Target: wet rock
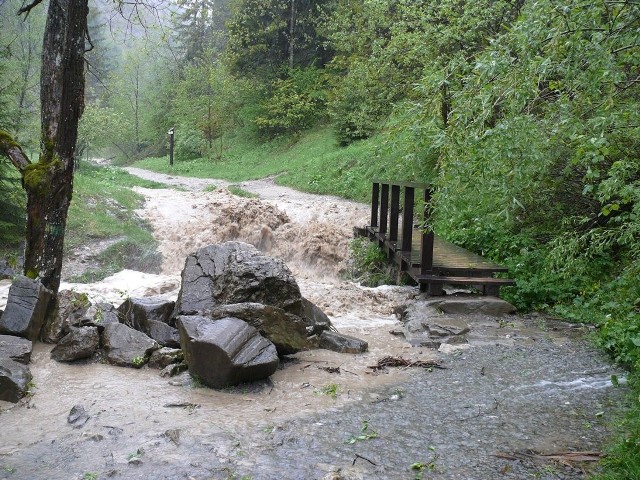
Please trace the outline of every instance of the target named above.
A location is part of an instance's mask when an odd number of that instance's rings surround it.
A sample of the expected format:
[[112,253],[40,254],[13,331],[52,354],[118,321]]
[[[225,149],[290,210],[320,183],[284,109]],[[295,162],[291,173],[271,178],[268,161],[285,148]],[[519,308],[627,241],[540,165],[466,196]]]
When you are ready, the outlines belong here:
[[0,358],[0,400],[15,403],[17,402],[28,393],[28,387],[32,377],[31,373],[28,367],[9,358]]
[[368,343],[357,338],[331,331],[323,331],[320,335],[318,341],[318,347],[329,350],[341,353],[362,353],[367,351],[368,347]]
[[153,351],[158,349],[159,345],[152,339],[143,333],[133,329],[123,324],[110,324],[106,326],[102,335],[102,344],[108,362],[114,365],[132,367],[140,367],[146,362]]
[[44,287],[39,280],[32,280],[24,276],[19,276],[13,283],[10,288],[4,313],[0,319],[0,334],[16,335],[33,341],[37,340],[44,321],[48,305],[52,295],[51,291]]
[[292,274],[284,262],[264,254],[251,245],[240,242],[228,242],[221,244],[204,247],[187,257],[182,274],[182,283],[173,317],[181,315],[202,315],[221,305],[250,302],[278,307],[289,313],[300,315],[302,311],[302,299],[299,288]]
[[415,302],[407,307],[402,316],[403,330],[406,339],[414,346],[423,346],[431,348],[438,348],[443,344],[458,344],[467,342],[466,334],[470,331],[469,325],[462,318],[452,315],[446,315],[436,306],[429,302]]
[[51,357],[57,361],[68,362],[92,357],[99,348],[99,335],[97,327],[71,327],[70,332],[60,340],[51,352]]
[[19,337],[8,335],[0,335],[0,358],[9,358],[15,361],[26,365],[30,362],[33,344],[30,340]]
[[144,298],[129,298],[120,305],[117,310],[120,321],[130,327],[149,335],[152,321],[166,323],[168,324],[175,306],[175,302],[155,297],[146,297]]
[[162,369],[159,374],[162,377],[172,377],[184,372],[188,370],[188,365],[184,362],[177,363],[171,364]]
[[219,388],[267,378],[277,370],[279,362],[275,346],[260,335],[256,329],[240,319],[229,317],[214,321],[200,316],[180,316],[178,321],[181,343],[191,375],[200,379],[205,385],[215,388]]
[[148,336],[157,342],[162,346],[176,348],[180,348],[180,343],[178,331],[177,329],[159,321],[151,320],[150,319],[149,324]]
[[71,326],[79,326],[90,305],[87,295],[83,293],[76,292],[72,290],[61,290],[57,297],[57,307],[55,312],[45,323],[42,329],[40,337],[43,342],[48,343],[56,343],[69,333]]
[[303,313],[302,315],[308,328],[308,333],[318,335],[323,331],[330,329],[332,325],[331,321],[327,315],[317,306],[305,298],[302,298]]
[[81,326],[93,326],[98,328],[99,333],[102,333],[106,325],[113,323],[119,323],[117,311],[114,306],[108,303],[98,303],[98,304],[90,306],[85,313],[81,321]]
[[183,361],[184,355],[181,349],[171,348],[164,347],[154,351],[151,355],[149,359],[148,365],[150,368],[163,369],[169,365]]
[[69,414],[67,419],[69,424],[73,425],[73,428],[81,428],[88,421],[90,417],[83,406],[78,404],[73,406]]
[[460,314],[464,315],[473,314],[482,314],[494,316],[498,316],[506,314],[512,314],[516,312],[516,308],[508,302],[497,297],[470,295],[452,295],[443,298],[428,300],[424,303],[448,314]]
[[217,307],[207,315],[215,320],[227,317],[234,317],[243,320],[255,328],[265,337],[275,345],[279,355],[285,355],[295,353],[301,350],[313,347],[313,343],[308,340],[307,323],[302,318],[286,312],[278,307],[256,303],[239,303]]

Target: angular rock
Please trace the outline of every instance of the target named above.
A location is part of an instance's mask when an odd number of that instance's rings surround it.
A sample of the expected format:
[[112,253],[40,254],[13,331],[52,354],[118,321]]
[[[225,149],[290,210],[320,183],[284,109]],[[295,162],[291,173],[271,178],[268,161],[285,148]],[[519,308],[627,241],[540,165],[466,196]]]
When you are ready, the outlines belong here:
[[166,347],[156,350],[151,354],[148,364],[149,368],[163,369],[168,366],[175,363],[182,362],[184,359],[184,355],[181,349],[177,348],[171,348]]
[[482,314],[494,316],[498,316],[506,314],[512,314],[516,312],[516,308],[508,302],[497,297],[470,295],[453,295],[442,298],[429,300],[423,303],[439,309],[446,314],[461,314],[465,315],[474,314]]
[[41,340],[47,343],[57,343],[63,337],[69,333],[71,326],[79,326],[87,310],[91,306],[86,294],[77,292],[72,290],[64,290],[59,292],[57,299],[57,307],[55,313],[45,322],[40,335]]
[[354,337],[327,330],[321,333],[318,340],[318,348],[321,348],[341,353],[361,353],[366,352],[368,348],[368,344],[367,342]]
[[51,358],[63,362],[69,362],[81,359],[90,358],[95,354],[99,347],[99,335],[97,327],[90,327],[72,327],[69,333],[61,339],[57,345],[51,351]]
[[162,346],[166,347],[179,348],[180,346],[179,334],[177,329],[159,321],[151,320],[149,322],[149,327],[148,336],[157,342]]
[[39,280],[32,280],[24,276],[19,276],[11,285],[5,310],[0,320],[0,334],[16,335],[33,341],[37,340],[44,321],[48,305],[53,293],[43,286]]
[[183,271],[181,287],[174,313],[174,317],[181,315],[203,315],[220,305],[251,302],[278,307],[289,313],[300,315],[302,311],[302,299],[299,288],[292,274],[284,262],[264,254],[251,245],[240,242],[228,242],[221,244],[204,247],[187,257]]
[[148,359],[153,351],[158,349],[159,345],[145,334],[120,323],[114,323],[106,326],[102,335],[102,345],[108,362],[115,365],[138,368],[148,361]]
[[32,377],[31,373],[28,367],[9,358],[0,358],[0,400],[15,403],[17,402],[28,393],[28,387]]
[[117,310],[120,321],[128,326],[144,333],[149,334],[152,321],[167,323],[168,324],[175,306],[175,302],[155,297],[147,297],[143,298],[129,298],[120,305]]
[[162,369],[159,374],[162,377],[172,377],[177,375],[188,370],[188,365],[184,362],[177,363],[171,364]]
[[15,361],[26,365],[30,362],[33,345],[33,342],[27,339],[19,337],[7,335],[0,335],[0,358],[9,358]]
[[229,317],[214,321],[201,316],[180,316],[178,321],[181,343],[191,375],[200,379],[203,384],[215,388],[219,388],[267,378],[277,370],[279,362],[275,346],[260,335],[256,329],[240,319]]
[[308,340],[307,323],[298,316],[288,313],[277,307],[255,303],[238,303],[214,308],[207,316],[216,319],[228,317],[234,317],[243,320],[255,328],[265,337],[275,345],[279,355],[286,355],[295,353],[301,350],[312,348],[314,344]]

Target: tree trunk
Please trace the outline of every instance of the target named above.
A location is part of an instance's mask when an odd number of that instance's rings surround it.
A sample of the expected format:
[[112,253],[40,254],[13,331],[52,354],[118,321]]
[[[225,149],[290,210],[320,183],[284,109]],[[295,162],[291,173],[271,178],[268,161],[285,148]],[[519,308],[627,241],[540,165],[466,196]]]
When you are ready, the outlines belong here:
[[[84,51],[87,26],[88,0],[56,0],[50,2],[44,35],[41,76],[41,146],[40,157],[37,163],[30,163],[23,151],[6,133],[0,131],[0,153],[4,153],[21,172],[24,187],[27,192],[27,224],[24,271],[28,277],[41,279],[43,285],[57,293],[60,283],[64,237],[68,208],[72,197],[74,161],[78,124],[84,105]],[[27,12],[41,2],[37,1],[22,9],[21,13]]]
[[289,69],[292,70],[294,65],[294,51],[295,19],[295,0],[290,0],[290,11],[289,34]]

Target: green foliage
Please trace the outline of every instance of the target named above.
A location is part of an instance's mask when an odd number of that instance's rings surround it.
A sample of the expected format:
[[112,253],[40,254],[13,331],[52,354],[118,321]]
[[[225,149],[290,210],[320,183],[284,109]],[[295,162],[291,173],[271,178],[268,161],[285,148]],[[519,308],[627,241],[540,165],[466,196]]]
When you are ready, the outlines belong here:
[[376,243],[362,237],[357,237],[350,242],[350,276],[366,286],[373,287],[381,285],[394,283],[391,272],[392,268],[386,256]]
[[345,442],[347,444],[354,444],[360,441],[365,441],[373,439],[380,437],[377,432],[370,428],[369,420],[364,420],[360,429],[360,434],[350,436]]
[[186,126],[182,126],[175,129],[175,148],[174,153],[176,161],[186,160],[190,160],[201,157],[206,150],[207,145],[205,139],[200,131]]
[[310,67],[306,69],[292,69],[286,79],[278,79],[273,82],[273,93],[266,99],[262,105],[261,111],[254,120],[260,132],[268,137],[274,137],[280,135],[289,135],[298,133],[311,127],[321,119],[325,113],[326,96],[324,84],[324,73],[319,69]]

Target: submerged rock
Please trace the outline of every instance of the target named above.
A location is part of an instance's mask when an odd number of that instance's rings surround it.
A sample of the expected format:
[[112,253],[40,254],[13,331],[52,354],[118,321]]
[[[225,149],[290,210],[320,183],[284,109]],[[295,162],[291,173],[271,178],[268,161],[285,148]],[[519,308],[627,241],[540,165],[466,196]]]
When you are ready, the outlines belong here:
[[467,338],[466,334],[470,331],[470,327],[464,319],[454,315],[445,314],[439,307],[431,302],[415,302],[406,308],[402,315],[403,329],[404,336],[411,345],[416,346],[423,346],[431,348],[438,348],[443,344],[458,344],[467,342]]
[[277,370],[279,361],[275,346],[260,335],[256,329],[240,319],[229,317],[214,321],[201,316],[182,316],[177,319],[181,342],[187,364],[191,375],[199,379],[203,384],[215,388],[219,388],[267,378]]
[[49,302],[52,296],[52,292],[43,286],[39,280],[32,280],[24,276],[19,276],[10,287],[5,311],[0,319],[0,334],[5,334],[23,337],[33,341],[37,340],[43,325]]
[[32,378],[31,372],[28,367],[9,358],[0,358],[0,400],[16,403],[28,393],[29,384]]

